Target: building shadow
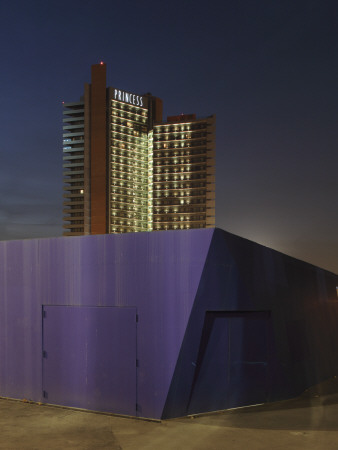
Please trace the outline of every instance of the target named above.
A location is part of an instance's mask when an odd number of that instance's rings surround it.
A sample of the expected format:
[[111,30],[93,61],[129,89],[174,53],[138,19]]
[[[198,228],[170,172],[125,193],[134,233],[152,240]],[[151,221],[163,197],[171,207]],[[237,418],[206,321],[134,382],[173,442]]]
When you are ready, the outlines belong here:
[[[193,422],[199,425],[211,425],[221,427],[227,427],[253,429],[280,430],[302,430],[325,431],[338,431],[338,378],[332,378],[308,389],[300,396],[293,399],[253,406],[193,416]],[[191,418],[173,419],[183,421],[191,420]]]

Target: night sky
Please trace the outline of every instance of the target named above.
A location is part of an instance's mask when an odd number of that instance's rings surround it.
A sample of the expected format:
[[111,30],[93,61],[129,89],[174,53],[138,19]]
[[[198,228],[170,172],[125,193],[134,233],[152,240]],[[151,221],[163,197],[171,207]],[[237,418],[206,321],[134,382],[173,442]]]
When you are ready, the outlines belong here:
[[0,192],[0,240],[60,236],[62,232],[62,101],[77,101],[82,94],[84,83],[90,81],[90,66],[101,61],[107,64],[108,84],[137,94],[149,92],[163,99],[165,116],[193,112],[200,116],[216,114],[216,225],[231,232],[338,273],[338,88],[338,3],[334,0],[294,0],[154,1],[108,0],[31,1],[3,0],[0,4],[1,110]]

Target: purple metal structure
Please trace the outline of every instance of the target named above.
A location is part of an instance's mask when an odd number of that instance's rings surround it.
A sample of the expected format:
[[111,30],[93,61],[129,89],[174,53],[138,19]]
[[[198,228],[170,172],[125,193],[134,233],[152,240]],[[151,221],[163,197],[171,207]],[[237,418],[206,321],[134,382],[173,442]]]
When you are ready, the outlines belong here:
[[43,348],[48,350],[43,350],[43,393],[45,400],[51,403],[104,411],[113,411],[120,414],[136,416],[136,318],[136,308],[118,307],[55,306],[43,306]]
[[0,242],[0,396],[19,398],[128,415],[158,419],[286,398],[297,394],[310,385],[336,374],[338,370],[338,361],[334,349],[338,342],[336,327],[338,317],[337,276],[218,229],[107,235]]

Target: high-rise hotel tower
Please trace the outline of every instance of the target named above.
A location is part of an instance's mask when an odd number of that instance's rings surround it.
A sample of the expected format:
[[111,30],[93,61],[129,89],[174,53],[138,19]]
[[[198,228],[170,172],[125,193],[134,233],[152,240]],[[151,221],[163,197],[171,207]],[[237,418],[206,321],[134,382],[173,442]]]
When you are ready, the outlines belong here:
[[214,148],[215,116],[199,119],[193,114],[168,117],[166,122],[162,122],[162,101],[150,94],[138,95],[115,88],[106,87],[106,65],[101,63],[93,66],[91,84],[85,84],[84,95],[79,102],[64,103],[63,136],[64,200],[64,232],[65,236],[213,227],[215,220],[215,153]]

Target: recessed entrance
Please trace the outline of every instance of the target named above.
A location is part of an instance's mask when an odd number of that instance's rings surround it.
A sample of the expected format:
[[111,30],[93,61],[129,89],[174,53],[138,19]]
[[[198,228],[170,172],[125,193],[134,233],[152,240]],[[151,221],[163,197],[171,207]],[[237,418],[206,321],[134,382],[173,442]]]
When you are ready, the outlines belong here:
[[188,409],[189,414],[205,411],[209,411],[259,403],[267,401],[268,387],[268,337],[270,312],[233,312],[210,312],[206,313],[190,398]]

